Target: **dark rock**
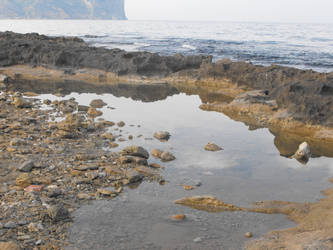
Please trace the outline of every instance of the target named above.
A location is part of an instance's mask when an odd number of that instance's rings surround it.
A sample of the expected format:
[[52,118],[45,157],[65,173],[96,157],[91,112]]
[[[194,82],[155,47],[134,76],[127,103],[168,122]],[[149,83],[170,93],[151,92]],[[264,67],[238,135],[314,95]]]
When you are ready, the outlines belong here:
[[24,172],[31,172],[32,170],[35,166],[34,162],[32,161],[27,161],[22,164],[21,165],[18,169],[19,171]]
[[135,156],[147,159],[149,158],[149,153],[143,148],[139,146],[129,146],[125,148],[121,151],[122,156],[123,155],[126,155]]
[[78,38],[50,37],[33,33],[29,34],[18,34],[11,32],[4,32],[0,34],[0,45],[2,52],[0,62],[0,66],[7,66],[19,64],[42,65],[46,65],[67,68],[93,68],[115,73],[118,75],[128,75],[132,74],[156,76],[164,76],[182,70],[199,68],[203,61],[210,60],[211,62],[211,57],[203,56],[185,56],[181,55],[167,56],[159,56],[161,55],[145,52],[128,52],[118,49],[95,48],[90,46],[82,40]]
[[143,179],[143,175],[138,172],[138,171],[131,169],[130,169],[125,172],[125,173],[127,180],[128,178],[129,183],[133,183],[141,181]]
[[47,211],[49,216],[52,220],[52,221],[56,223],[57,222],[65,220],[68,220],[70,217],[69,211],[62,205],[57,205],[55,206],[51,206]]
[[91,107],[96,108],[101,108],[107,105],[103,100],[99,99],[94,99],[96,100],[92,100],[90,104]]

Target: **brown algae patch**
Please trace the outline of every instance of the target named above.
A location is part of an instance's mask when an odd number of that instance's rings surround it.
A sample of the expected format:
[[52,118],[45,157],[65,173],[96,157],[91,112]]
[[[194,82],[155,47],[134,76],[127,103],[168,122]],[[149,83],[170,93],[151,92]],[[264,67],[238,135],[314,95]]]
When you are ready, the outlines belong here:
[[209,212],[213,212],[234,211],[244,211],[244,209],[239,207],[237,207],[231,204],[226,203],[212,196],[191,196],[193,197],[188,197],[178,200],[177,200],[173,203],[177,204],[187,206],[195,209],[202,210]]

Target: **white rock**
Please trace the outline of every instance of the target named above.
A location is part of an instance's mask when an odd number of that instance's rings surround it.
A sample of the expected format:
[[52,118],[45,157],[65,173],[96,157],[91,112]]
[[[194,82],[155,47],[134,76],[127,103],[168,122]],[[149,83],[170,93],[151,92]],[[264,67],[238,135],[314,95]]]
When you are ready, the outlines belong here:
[[311,153],[309,144],[306,142],[302,142],[304,143],[300,144],[298,149],[294,155],[293,154],[293,158],[297,159],[298,160],[303,160],[301,161],[307,162],[311,156]]

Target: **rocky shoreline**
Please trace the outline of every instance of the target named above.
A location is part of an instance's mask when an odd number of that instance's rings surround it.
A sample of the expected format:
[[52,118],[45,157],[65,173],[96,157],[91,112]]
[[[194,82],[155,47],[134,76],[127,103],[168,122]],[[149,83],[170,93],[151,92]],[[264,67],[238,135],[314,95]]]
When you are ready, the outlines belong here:
[[[91,47],[81,39],[74,37],[51,37],[35,34],[20,34],[9,32],[1,32],[0,37],[0,46],[2,50],[0,58],[1,73],[12,74],[13,80],[26,79],[31,75],[36,67],[43,67],[51,71],[56,70],[62,71],[62,80],[79,79],[88,82],[103,83],[166,82],[184,87],[199,86],[215,92],[220,92],[231,98],[232,102],[227,102],[220,100],[202,105],[202,109],[222,112],[233,118],[247,123],[252,126],[261,127],[278,128],[288,132],[308,135],[319,140],[333,140],[333,133],[331,129],[333,125],[333,105],[331,100],[333,95],[333,73],[320,73],[309,70],[302,70],[274,65],[267,67],[254,65],[250,63],[222,60],[213,64],[211,56],[184,56],[179,54],[172,56],[166,56],[145,52],[127,52],[122,50]],[[14,73],[16,65],[30,65],[31,68],[20,73]],[[49,80],[56,81],[55,76],[47,72],[34,78],[42,78],[49,74]],[[11,72],[10,67],[15,67]]]
[[[179,92],[200,94],[203,110],[222,112],[233,119],[244,122],[251,129],[267,127],[277,135],[275,145],[284,145],[285,140],[307,140],[315,153],[325,151],[325,155],[333,155],[331,150],[324,151],[333,143],[333,73],[320,73],[278,66],[263,67],[248,63],[225,60],[213,63],[211,56],[162,56],[146,52],[127,52],[117,49],[112,50],[91,47],[79,38],[48,37],[36,34],[18,34],[4,31],[0,36],[0,75],[2,93],[0,97],[1,136],[0,155],[2,160],[0,180],[3,184],[0,188],[1,203],[0,230],[2,249],[36,248],[43,249],[57,249],[65,244],[67,227],[70,222],[70,213],[80,205],[95,199],[110,199],[122,192],[127,186],[136,185],[143,180],[164,183],[159,165],[148,163],[149,154],[143,148],[134,146],[119,152],[109,151],[104,148],[116,148],[118,136],[106,132],[107,127],[116,126],[115,122],[94,119],[101,114],[97,107],[80,106],[74,99],[42,103],[38,99],[26,97],[42,93],[52,93],[61,96],[75,91],[102,93],[110,91],[133,97],[132,92],[138,93],[134,98],[148,102],[152,97],[146,94],[148,85],[157,101]],[[320,229],[320,224],[312,222],[324,219],[322,215],[329,214],[331,190],[327,190],[328,197],[317,203],[303,204],[276,202],[256,204],[255,208],[243,211],[270,213],[284,213],[299,224],[299,228],[285,231],[271,234],[263,240],[247,245],[251,249],[281,246],[293,236],[312,228],[306,236],[311,240],[316,234],[320,247],[331,243],[326,239],[331,227],[329,219],[324,232]],[[226,203],[213,200],[217,204],[223,205],[219,211],[244,210]],[[288,156],[295,151],[296,144],[292,149],[286,150],[281,146],[280,154]],[[292,247],[308,243],[304,237],[298,242],[292,242]],[[157,151],[153,154],[163,160],[163,152]],[[123,123],[118,123],[119,131]],[[168,154],[168,159],[175,159]],[[303,216],[310,216],[306,221]]]
[[[95,108],[103,106],[100,100],[96,100],[91,103],[91,107],[81,106],[73,99],[52,102],[46,99],[43,104],[39,99],[33,97],[27,98],[20,93],[8,91],[1,94],[0,98],[1,114],[1,133],[0,156],[1,160],[0,193],[1,200],[0,219],[0,249],[58,249],[66,245],[66,231],[71,219],[70,214],[79,206],[92,200],[101,199],[111,199],[117,196],[128,186],[138,185],[143,181],[156,181],[163,185],[159,164],[148,164],[149,153],[144,149],[138,146],[130,146],[117,153],[113,148],[117,147],[116,141],[123,139],[120,131],[117,135],[106,132],[107,128],[114,126],[123,127],[123,122],[116,123],[99,119],[97,122],[94,118],[102,113]],[[34,96],[34,93],[26,93],[27,96]]]

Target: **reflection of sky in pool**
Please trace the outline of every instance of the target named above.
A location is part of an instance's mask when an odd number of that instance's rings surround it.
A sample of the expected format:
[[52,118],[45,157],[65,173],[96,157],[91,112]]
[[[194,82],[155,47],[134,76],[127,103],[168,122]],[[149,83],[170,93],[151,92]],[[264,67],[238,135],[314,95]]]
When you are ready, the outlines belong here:
[[[169,249],[185,246],[195,250],[197,246],[192,240],[201,236],[207,249],[240,249],[245,242],[244,233],[250,231],[259,236],[271,230],[293,226],[283,215],[270,215],[234,212],[230,213],[212,214],[173,204],[173,200],[194,195],[213,195],[229,203],[240,206],[250,206],[252,202],[262,200],[315,201],[321,198],[320,191],[330,186],[328,179],[333,169],[333,160],[327,157],[312,158],[305,166],[295,160],[282,157],[274,144],[274,136],[266,129],[250,130],[242,123],[234,121],[220,113],[203,111],[198,108],[201,103],[199,96],[180,94],[170,96],[161,101],[149,102],[135,101],[129,98],[117,97],[110,94],[80,94],[74,93],[64,98],[74,97],[81,105],[89,105],[91,100],[99,98],[115,109],[103,108],[103,118],[115,122],[123,121],[127,124],[122,128],[113,127],[109,130],[116,135],[121,135],[126,140],[130,134],[134,136],[134,140],[119,142],[120,147],[112,150],[117,151],[128,145],[141,145],[149,151],[156,148],[170,151],[178,158],[174,161],[160,164],[166,168],[162,173],[167,183],[163,186],[153,183],[143,183],[136,189],[126,191],[114,201],[97,201],[90,205],[82,207],[74,213],[74,222],[69,229],[71,242],[77,247],[84,249],[92,248],[111,249],[115,246],[119,249],[158,249],[162,247]],[[153,138],[153,133],[161,129],[172,133],[169,142],[161,142]],[[183,213],[189,217],[185,223],[178,225],[168,219],[172,214]],[[223,147],[223,152],[206,152],[203,147],[209,142],[213,142]],[[200,181],[203,185],[190,192],[183,189],[182,184],[194,184]],[[42,98],[61,99],[51,95],[42,95]],[[148,161],[160,163],[152,157]]]

